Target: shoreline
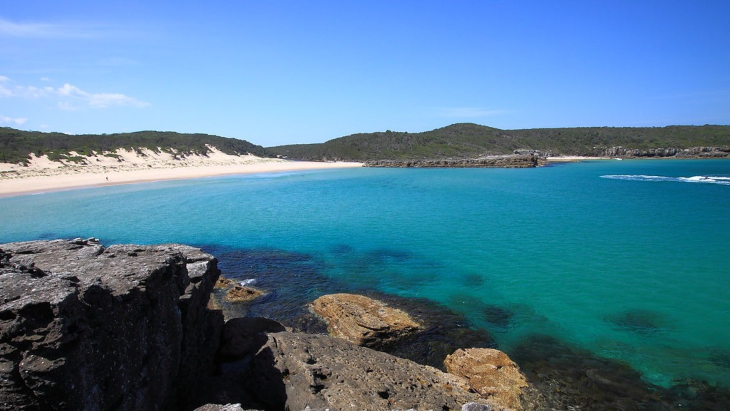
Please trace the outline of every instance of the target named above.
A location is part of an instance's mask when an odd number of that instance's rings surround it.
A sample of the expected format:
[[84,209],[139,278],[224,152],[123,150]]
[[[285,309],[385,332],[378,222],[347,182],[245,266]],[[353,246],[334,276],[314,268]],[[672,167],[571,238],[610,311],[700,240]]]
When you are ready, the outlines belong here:
[[238,164],[184,165],[172,167],[156,167],[150,164],[134,168],[112,167],[97,168],[92,166],[80,166],[68,168],[39,169],[32,173],[17,172],[17,177],[0,177],[0,198],[11,197],[77,189],[173,180],[191,179],[231,175],[326,169],[362,167],[362,163],[348,162],[310,162],[273,159],[257,159],[257,161]]
[[553,157],[546,157],[546,161],[549,163],[555,163],[578,162],[585,161],[604,160],[612,160],[616,158],[610,157],[602,157],[580,156],[555,156]]

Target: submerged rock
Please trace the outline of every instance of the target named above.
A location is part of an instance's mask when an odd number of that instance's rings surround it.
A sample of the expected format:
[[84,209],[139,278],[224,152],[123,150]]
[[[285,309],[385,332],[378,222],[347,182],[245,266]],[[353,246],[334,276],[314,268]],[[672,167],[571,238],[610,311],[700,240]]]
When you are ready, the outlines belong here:
[[227,292],[225,296],[225,300],[229,302],[246,302],[254,300],[267,294],[264,291],[251,287],[236,285]]
[[645,335],[655,334],[665,330],[669,322],[665,315],[654,311],[638,309],[624,311],[607,316],[605,319],[619,329]]
[[370,347],[381,347],[386,346],[418,330],[422,326],[413,320],[406,312],[389,307],[382,302],[360,295],[342,293],[321,296],[312,303],[312,308],[315,313],[323,317],[328,324],[328,329],[331,335],[345,339],[358,345]]
[[219,289],[226,289],[235,285],[237,283],[233,280],[220,276],[216,282],[214,286],[214,288]]
[[219,274],[216,258],[198,249],[182,245],[143,246],[119,245],[106,248],[95,239],[77,239],[3,244],[0,273],[0,410],[34,409],[77,410],[128,410],[176,408],[194,387],[199,378],[212,373],[222,322],[221,314],[205,309],[208,297]]
[[483,348],[471,348],[466,350],[460,349],[447,357],[444,363],[448,372],[458,376],[466,378],[471,389],[483,395],[503,407],[518,410],[524,409],[520,399],[523,389],[528,386],[526,378],[521,372],[518,366],[503,352],[495,349]]

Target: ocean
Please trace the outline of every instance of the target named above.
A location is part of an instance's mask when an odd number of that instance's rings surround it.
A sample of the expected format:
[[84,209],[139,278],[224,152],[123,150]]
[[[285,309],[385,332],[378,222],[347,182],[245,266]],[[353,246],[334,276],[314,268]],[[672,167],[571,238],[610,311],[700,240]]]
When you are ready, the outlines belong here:
[[460,314],[465,328],[488,331],[498,347],[510,355],[534,335],[547,336],[595,356],[628,365],[648,383],[665,388],[689,379],[706,381],[713,386],[730,387],[730,160],[603,160],[526,169],[346,169],[231,176],[74,190],[0,199],[0,243],[41,239],[98,237],[104,244],[126,243],[149,244],[177,242],[198,246],[218,256],[224,275],[272,291],[264,303],[243,308],[239,315],[268,315],[286,322],[309,301],[329,292],[367,290],[429,302]]

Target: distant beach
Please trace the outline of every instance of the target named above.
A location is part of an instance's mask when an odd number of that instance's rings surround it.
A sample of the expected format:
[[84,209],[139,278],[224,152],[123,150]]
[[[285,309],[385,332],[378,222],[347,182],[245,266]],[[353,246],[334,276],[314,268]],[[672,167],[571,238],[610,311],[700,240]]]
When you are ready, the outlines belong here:
[[39,157],[32,156],[28,166],[0,163],[0,197],[5,197],[89,187],[137,183],[155,181],[198,178],[223,175],[246,174],[335,168],[360,167],[361,163],[349,162],[311,162],[259,157],[250,155],[227,155],[213,147],[208,156],[192,155],[175,157],[171,154],[145,150],[137,152],[120,149],[113,155],[80,156],[83,160],[77,163],[66,161],[62,162],[52,161],[45,156]]

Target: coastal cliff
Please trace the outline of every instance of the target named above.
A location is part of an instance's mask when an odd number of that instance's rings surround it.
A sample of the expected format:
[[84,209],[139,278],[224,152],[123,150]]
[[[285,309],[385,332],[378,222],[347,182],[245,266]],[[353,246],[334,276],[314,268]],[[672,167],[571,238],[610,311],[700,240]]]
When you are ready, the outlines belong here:
[[205,308],[218,272],[216,258],[197,249],[181,245],[144,246],[124,245],[105,247],[95,239],[77,239],[0,244],[0,410],[135,410],[178,409],[200,378],[211,374],[223,320],[220,313]]

